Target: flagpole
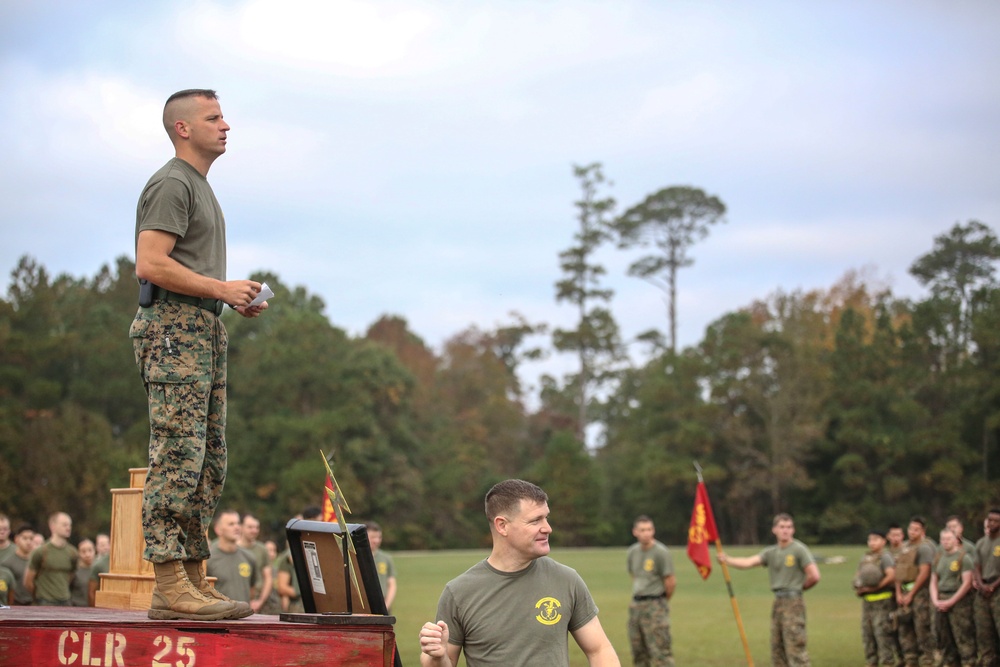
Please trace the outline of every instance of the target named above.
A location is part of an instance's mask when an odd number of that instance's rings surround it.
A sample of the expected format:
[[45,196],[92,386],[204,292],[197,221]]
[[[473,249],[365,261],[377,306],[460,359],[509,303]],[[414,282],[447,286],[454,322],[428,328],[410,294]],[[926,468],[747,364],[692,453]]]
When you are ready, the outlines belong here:
[[[734,592],[728,567],[725,562],[720,562],[736,622],[744,649],[747,661],[748,667],[754,667],[754,664],[738,605]],[[703,479],[702,470],[697,461],[693,461],[696,470],[699,484],[704,484]],[[722,548],[721,539],[716,531],[715,547],[718,554],[722,553]]]

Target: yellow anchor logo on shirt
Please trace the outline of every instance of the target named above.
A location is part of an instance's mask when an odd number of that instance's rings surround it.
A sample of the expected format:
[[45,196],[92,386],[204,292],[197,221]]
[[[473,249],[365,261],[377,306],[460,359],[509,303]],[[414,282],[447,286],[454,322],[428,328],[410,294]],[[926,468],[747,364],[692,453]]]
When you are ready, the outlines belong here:
[[647,572],[653,571],[654,567],[654,562],[651,558],[645,560],[643,564],[643,570]]
[[949,566],[950,571],[955,572],[959,571],[960,567],[960,563],[956,560],[951,562]]
[[249,563],[240,563],[238,567],[239,575],[244,578],[249,578],[251,574],[251,567]]
[[785,566],[788,567],[794,567],[795,563],[795,559],[794,555],[790,554],[785,557]]
[[537,621],[545,625],[553,625],[557,623],[561,620],[561,614],[559,611],[561,604],[557,599],[550,597],[545,597],[536,602],[535,608],[541,611],[536,617]]

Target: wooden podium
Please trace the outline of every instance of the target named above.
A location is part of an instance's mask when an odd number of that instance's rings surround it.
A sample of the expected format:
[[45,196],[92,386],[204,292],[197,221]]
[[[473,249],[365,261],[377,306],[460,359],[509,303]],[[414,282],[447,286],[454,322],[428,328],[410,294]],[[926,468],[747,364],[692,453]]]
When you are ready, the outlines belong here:
[[153,564],[143,559],[144,541],[142,526],[142,500],[147,468],[131,468],[129,472],[129,488],[112,489],[112,512],[110,536],[111,546],[109,572],[100,574],[100,587],[96,593],[95,607],[107,609],[149,610],[154,584]]

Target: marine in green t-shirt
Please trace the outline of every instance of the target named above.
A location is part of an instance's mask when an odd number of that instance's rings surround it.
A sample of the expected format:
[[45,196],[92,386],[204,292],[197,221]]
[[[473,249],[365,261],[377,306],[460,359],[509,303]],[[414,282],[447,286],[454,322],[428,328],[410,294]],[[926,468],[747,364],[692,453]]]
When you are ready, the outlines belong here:
[[618,664],[618,658],[597,617],[598,610],[582,578],[575,571],[548,558],[550,533],[548,497],[539,486],[520,480],[506,480],[495,485],[486,495],[486,513],[489,520],[493,545],[490,556],[447,584],[439,600],[436,619],[424,624],[420,631],[421,665],[425,667],[456,665],[464,650],[467,667],[526,665],[544,665],[548,667],[567,667],[569,663],[567,638],[570,633],[592,664]]
[[674,593],[676,581],[672,556],[666,546],[655,538],[655,526],[651,517],[641,514],[634,520],[632,532],[637,541],[629,547],[626,553],[626,562],[632,585],[632,598],[629,604],[627,628],[634,665],[673,665],[672,640],[669,601]]
[[76,548],[68,542],[72,529],[72,521],[68,514],[61,512],[56,512],[49,517],[50,538],[31,554],[25,580],[25,586],[32,593],[35,605],[46,605],[69,606],[71,598],[71,584],[76,573],[78,556]]
[[365,523],[370,547],[373,557],[386,609],[391,609],[396,595],[397,586],[394,562],[391,556],[381,549],[383,534],[381,526],[373,520]]
[[772,611],[771,640],[773,664],[810,664],[806,644],[806,614],[802,593],[819,582],[820,574],[817,564],[806,546],[794,538],[795,528],[791,515],[782,513],[775,516],[772,525],[772,532],[776,538],[776,544],[766,548],[754,556],[744,557],[732,557],[720,552],[717,560],[742,570],[760,566],[768,567],[770,586],[775,595]]

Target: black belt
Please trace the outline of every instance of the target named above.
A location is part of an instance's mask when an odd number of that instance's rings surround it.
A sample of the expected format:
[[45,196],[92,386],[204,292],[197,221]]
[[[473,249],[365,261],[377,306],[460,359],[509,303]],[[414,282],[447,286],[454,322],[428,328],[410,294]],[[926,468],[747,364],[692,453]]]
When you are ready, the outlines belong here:
[[633,598],[634,601],[646,601],[659,599],[666,598],[666,593],[662,593],[658,595],[634,595]]
[[170,301],[192,305],[213,313],[217,316],[221,315],[223,308],[225,304],[219,299],[207,298],[201,298],[170,291],[156,285],[153,290],[153,300],[159,300]]

